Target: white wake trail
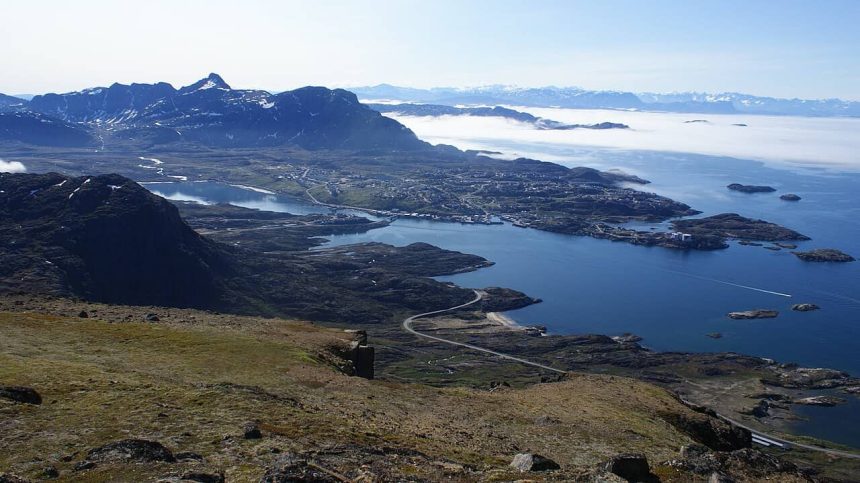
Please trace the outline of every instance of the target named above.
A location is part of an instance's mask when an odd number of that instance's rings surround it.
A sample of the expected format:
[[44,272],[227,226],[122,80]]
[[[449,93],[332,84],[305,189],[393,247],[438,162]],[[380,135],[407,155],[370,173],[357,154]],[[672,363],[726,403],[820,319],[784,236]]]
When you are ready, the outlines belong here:
[[707,281],[736,287],[759,292],[788,298],[792,298],[792,294],[788,294],[740,284],[732,282],[706,277],[696,275],[684,272],[665,269],[660,269],[667,272]]

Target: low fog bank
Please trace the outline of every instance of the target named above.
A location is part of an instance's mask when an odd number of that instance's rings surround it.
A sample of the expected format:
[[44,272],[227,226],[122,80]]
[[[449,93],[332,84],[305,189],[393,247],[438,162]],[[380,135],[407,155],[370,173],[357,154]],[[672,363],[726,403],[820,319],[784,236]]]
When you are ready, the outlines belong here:
[[16,161],[5,161],[0,158],[0,173],[22,173],[27,171],[25,165],[20,162]]
[[[564,131],[538,130],[532,126],[503,118],[458,116],[421,117],[390,115],[414,131],[420,137],[429,142],[451,144],[463,149],[478,149],[497,150],[513,155],[505,146],[518,145],[518,155],[541,155],[540,145],[574,146],[703,154],[764,161],[774,165],[821,167],[841,170],[860,171],[860,118],[810,118],[806,117],[664,113],[606,110],[588,110],[507,106],[541,117],[570,124],[592,124],[602,122],[624,123],[631,128],[602,130],[580,129]],[[547,154],[542,159],[560,161]]]

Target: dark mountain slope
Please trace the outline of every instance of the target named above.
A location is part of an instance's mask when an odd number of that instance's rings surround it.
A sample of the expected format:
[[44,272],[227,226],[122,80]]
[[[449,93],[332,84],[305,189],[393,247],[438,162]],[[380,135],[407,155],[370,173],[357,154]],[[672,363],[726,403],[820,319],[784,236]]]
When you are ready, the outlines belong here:
[[55,174],[39,175],[0,175],[0,244],[3,248],[0,275],[6,288],[44,292],[42,285],[52,287],[54,292],[81,296],[89,299],[119,303],[185,306],[217,306],[226,289],[217,280],[235,272],[229,254],[220,246],[199,236],[183,222],[174,206],[127,179],[116,175],[70,178]]
[[83,147],[93,144],[94,139],[88,128],[32,112],[24,111],[12,112],[0,113],[0,141],[15,141],[40,146],[65,147]]
[[0,94],[0,112],[8,110],[18,109],[24,107],[27,103],[27,101],[23,99],[3,94]]
[[[425,311],[469,301],[473,292],[423,277],[454,273],[487,265],[481,257],[443,250],[425,244],[402,247],[370,244],[340,249],[272,253],[229,246],[199,235],[187,225],[174,205],[123,176],[109,175],[73,178],[52,174],[0,174],[0,293],[54,294],[110,303],[201,308],[247,314],[287,315],[340,323],[377,323],[387,321],[398,311]],[[339,229],[334,225],[331,232],[316,230],[313,235],[332,233]]]

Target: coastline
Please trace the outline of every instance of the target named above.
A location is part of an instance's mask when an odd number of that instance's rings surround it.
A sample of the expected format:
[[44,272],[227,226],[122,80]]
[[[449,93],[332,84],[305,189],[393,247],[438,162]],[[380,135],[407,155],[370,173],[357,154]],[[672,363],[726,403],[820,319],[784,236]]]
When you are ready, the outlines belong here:
[[501,312],[487,312],[485,315],[488,320],[502,326],[509,328],[523,329],[526,328],[522,326],[513,319]]

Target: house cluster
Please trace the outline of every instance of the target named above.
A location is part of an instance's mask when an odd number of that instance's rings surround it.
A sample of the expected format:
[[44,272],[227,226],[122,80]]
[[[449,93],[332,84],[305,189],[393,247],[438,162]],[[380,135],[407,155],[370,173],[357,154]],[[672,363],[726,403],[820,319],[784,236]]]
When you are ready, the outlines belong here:
[[672,232],[668,235],[670,239],[684,243],[692,241],[693,236],[691,234],[679,232]]

